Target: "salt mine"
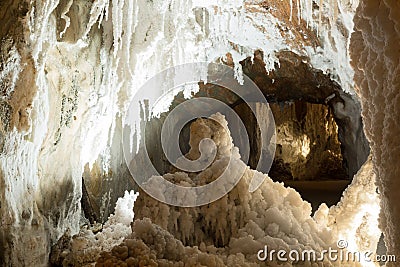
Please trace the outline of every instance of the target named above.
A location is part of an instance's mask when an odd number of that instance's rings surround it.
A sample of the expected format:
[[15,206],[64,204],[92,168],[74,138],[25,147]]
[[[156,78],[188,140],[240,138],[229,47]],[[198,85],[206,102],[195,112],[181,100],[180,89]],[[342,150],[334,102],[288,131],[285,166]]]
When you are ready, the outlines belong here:
[[41,0],[0,0],[0,266],[182,266],[326,266],[400,266],[400,252],[400,147],[400,0]]

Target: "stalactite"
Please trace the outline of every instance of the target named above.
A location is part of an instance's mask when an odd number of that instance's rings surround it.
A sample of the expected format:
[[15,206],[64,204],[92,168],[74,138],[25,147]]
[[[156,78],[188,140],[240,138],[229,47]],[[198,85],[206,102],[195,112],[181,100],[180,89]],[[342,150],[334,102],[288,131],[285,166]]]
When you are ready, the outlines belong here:
[[85,40],[89,32],[95,23],[98,23],[98,28],[102,24],[103,20],[107,21],[109,16],[108,11],[109,13],[109,0],[100,0],[93,2],[93,4],[90,11],[90,17],[88,23],[86,27],[86,30],[82,37]]
[[297,9],[297,14],[298,22],[300,25],[301,17],[301,11],[300,4],[299,0],[297,0],[297,5],[296,3]]
[[318,31],[317,29],[318,36],[319,36],[322,29],[322,20],[323,4],[323,0],[320,0],[319,2],[319,6],[318,21]]
[[65,22],[65,26],[63,30],[60,34],[60,38],[62,38],[65,33],[67,29],[70,25],[70,18],[67,16],[66,15],[69,11],[72,5],[73,1],[74,0],[69,0],[65,8],[62,12],[61,17]]
[[333,8],[333,19],[335,23],[336,23],[338,16],[338,11],[339,13],[338,8],[338,2],[336,1],[334,1]]

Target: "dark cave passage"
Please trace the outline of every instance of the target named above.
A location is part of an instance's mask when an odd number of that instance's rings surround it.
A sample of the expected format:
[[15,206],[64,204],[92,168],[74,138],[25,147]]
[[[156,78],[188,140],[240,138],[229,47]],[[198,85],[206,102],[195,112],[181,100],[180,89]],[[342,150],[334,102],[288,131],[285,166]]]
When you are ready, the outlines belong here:
[[[331,110],[327,105],[319,104],[313,104],[302,101],[294,101],[296,102],[270,103],[270,107],[274,116],[276,128],[276,148],[274,161],[268,175],[276,181],[299,180],[327,180],[348,179],[348,175],[344,167],[341,146],[338,136],[338,128]],[[244,103],[233,107],[245,123],[248,132],[251,150],[249,165],[251,168],[256,169],[260,153],[260,138],[259,129],[249,107]]]

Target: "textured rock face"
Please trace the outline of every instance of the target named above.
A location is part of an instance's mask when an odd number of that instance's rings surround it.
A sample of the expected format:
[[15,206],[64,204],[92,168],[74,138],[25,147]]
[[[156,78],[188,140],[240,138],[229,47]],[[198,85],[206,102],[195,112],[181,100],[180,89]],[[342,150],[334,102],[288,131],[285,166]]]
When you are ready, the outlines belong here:
[[[1,58],[0,67],[0,182],[0,262],[9,265],[19,265],[32,263],[43,266],[46,262],[49,250],[48,235],[43,233],[46,226],[42,218],[39,214],[38,208],[32,201],[35,197],[37,186],[35,177],[37,158],[43,136],[37,129],[43,126],[42,122],[30,118],[36,113],[32,107],[38,104],[34,97],[39,89],[35,83],[36,71],[31,51],[27,45],[29,42],[27,34],[27,21],[29,6],[28,1],[1,1],[0,6],[0,17],[2,22],[0,28],[0,54]],[[26,247],[41,248],[40,250],[31,251],[28,258],[25,251],[14,247],[21,246],[23,243]],[[31,234],[20,235],[24,232]],[[33,128],[37,130],[30,131]]]
[[343,167],[343,158],[338,137],[338,128],[332,113],[328,106],[297,101],[289,104],[272,104],[271,107],[275,119],[277,135],[277,150],[275,154],[275,163],[281,165],[277,173],[273,176],[274,168],[270,176],[279,179],[286,178],[278,172],[284,169],[290,173],[289,179],[302,180],[344,179],[346,179],[348,175]]
[[400,108],[400,55],[398,47],[400,40],[400,1],[369,1],[360,1],[355,18],[355,31],[352,35],[351,46],[351,52],[352,62],[356,71],[355,80],[362,103],[366,135],[370,141],[379,191],[382,197],[380,226],[384,233],[388,252],[400,257],[400,231],[398,222],[400,217],[399,198],[400,187],[398,181],[400,170],[400,141],[399,137],[400,129],[398,116]]
[[[101,138],[102,132],[111,122],[104,114],[112,115],[102,107],[112,98],[105,86],[113,86],[109,78],[111,65],[106,65],[107,57],[100,58],[101,48],[109,47],[109,43],[102,41],[101,31],[94,29],[91,33],[91,41],[85,46],[80,46],[68,33],[66,39],[61,38],[58,23],[64,20],[59,17],[69,9],[58,14],[55,10],[59,2],[47,1],[28,2],[22,1],[1,1],[1,19],[6,22],[0,26],[2,67],[0,71],[1,91],[1,133],[3,148],[0,158],[0,181],[1,187],[0,204],[2,256],[0,261],[6,265],[18,266],[25,265],[44,266],[48,261],[49,248],[69,227],[74,234],[78,231],[81,214],[80,200],[83,162],[90,162],[89,158],[96,157],[99,153],[87,147],[93,147],[93,142],[107,143],[107,139]],[[71,14],[71,31],[77,34],[85,30],[90,11],[88,2],[80,2],[74,9],[84,13]],[[66,7],[60,4],[61,9]]]

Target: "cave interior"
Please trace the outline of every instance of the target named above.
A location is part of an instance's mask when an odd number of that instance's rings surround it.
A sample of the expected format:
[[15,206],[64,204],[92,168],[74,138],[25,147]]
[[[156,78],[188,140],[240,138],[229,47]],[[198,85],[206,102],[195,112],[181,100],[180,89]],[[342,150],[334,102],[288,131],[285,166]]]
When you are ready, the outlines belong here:
[[[47,0],[41,1],[1,0],[0,6],[0,203],[0,266],[264,266],[257,253],[264,247],[275,250],[322,251],[332,247],[354,251],[369,251],[400,257],[400,237],[398,200],[399,152],[399,84],[400,2],[395,0],[273,1],[175,1]],[[248,93],[245,100],[227,88],[197,78],[189,97],[184,90],[174,91],[153,107],[151,101],[140,103],[133,115],[141,118],[139,125],[129,125],[132,100],[141,93],[150,98],[182,77],[169,73],[154,90],[141,91],[142,86],[166,70],[175,70],[189,63],[203,62],[228,66],[235,84],[251,81],[269,104],[262,102],[259,94]],[[176,167],[166,155],[163,145],[163,126],[174,109],[203,98],[215,99],[239,115],[236,120],[228,121],[214,105],[185,105],[184,115],[206,110],[211,116],[200,116],[187,122],[177,136],[179,151],[193,161],[202,160],[203,150],[216,154],[210,165],[192,172]],[[157,183],[160,179],[181,188],[204,187],[217,181],[219,174],[240,175],[235,183],[220,184],[205,194],[175,191]],[[219,194],[230,186],[228,193],[201,205],[172,205],[164,199],[194,199]],[[131,170],[139,166],[147,179],[146,183],[158,196],[150,194],[138,181]],[[362,261],[349,266],[372,267],[381,263]],[[342,266],[331,259],[322,259],[321,266]],[[246,143],[235,139],[235,135],[247,137]],[[252,190],[254,180],[262,181]],[[398,266],[389,260],[386,266]],[[132,135],[137,149],[130,143]],[[127,152],[135,155],[127,159]],[[274,129],[267,128],[273,121]]]

